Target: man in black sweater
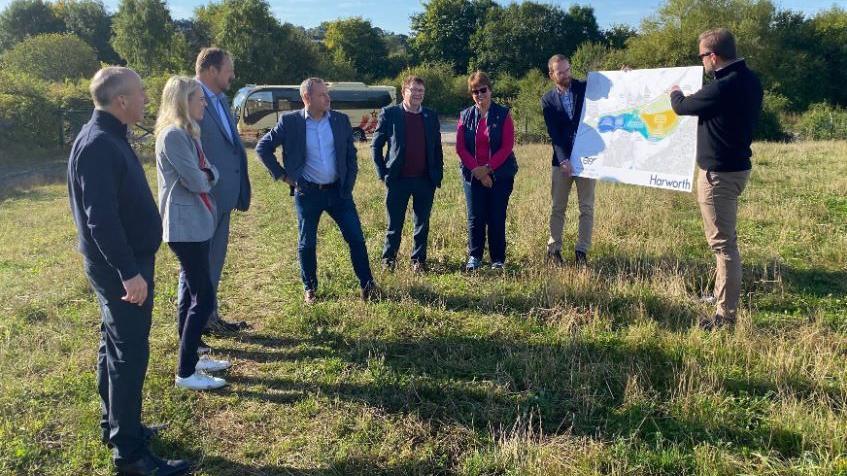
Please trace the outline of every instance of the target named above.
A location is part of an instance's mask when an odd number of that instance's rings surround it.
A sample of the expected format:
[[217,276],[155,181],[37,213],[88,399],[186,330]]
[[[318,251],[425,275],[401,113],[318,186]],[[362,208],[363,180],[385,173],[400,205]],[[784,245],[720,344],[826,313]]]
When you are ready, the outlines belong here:
[[71,150],[68,167],[68,186],[71,208],[78,231],[79,249],[84,258],[85,271],[100,304],[101,316],[101,337],[98,354],[98,388],[102,408],[101,428],[103,441],[112,448],[114,461],[120,475],[184,475],[190,467],[185,461],[165,461],[153,455],[148,448],[148,440],[156,431],[141,424],[142,390],[149,358],[149,334],[152,320],[154,263],[162,235],[161,220],[143,169],[127,139],[128,125],[142,121],[146,99],[140,77],[129,68],[107,67],[97,72],[91,81],[90,90],[96,108],[90,121],[82,128]]
[[714,293],[716,304],[715,315],[701,321],[701,326],[710,329],[735,322],[742,281],[742,266],[737,244],[736,228],[738,197],[743,191],[750,176],[752,151],[750,147],[762,107],[763,92],[759,79],[736,54],[735,39],[729,30],[720,28],[703,32],[699,38],[699,55],[707,74],[713,74],[716,79],[694,94],[685,96],[676,85],[671,92],[672,107],[677,114],[698,116],[697,162],[700,169],[697,185],[697,194],[707,240],[716,257],[717,269]]

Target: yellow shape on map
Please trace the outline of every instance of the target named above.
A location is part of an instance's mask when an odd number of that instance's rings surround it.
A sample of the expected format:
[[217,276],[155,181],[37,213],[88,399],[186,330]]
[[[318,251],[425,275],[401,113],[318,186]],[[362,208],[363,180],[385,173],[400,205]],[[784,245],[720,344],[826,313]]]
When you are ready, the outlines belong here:
[[650,135],[652,136],[661,138],[666,136],[676,127],[679,117],[675,114],[673,110],[665,110],[660,112],[650,113],[641,112],[640,117],[645,124]]

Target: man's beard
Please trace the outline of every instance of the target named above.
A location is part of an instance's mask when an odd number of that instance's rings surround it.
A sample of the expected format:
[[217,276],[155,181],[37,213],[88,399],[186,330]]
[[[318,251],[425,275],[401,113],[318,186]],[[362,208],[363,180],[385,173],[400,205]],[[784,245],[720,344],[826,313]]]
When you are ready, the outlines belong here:
[[569,77],[567,80],[562,82],[558,84],[562,89],[567,89],[569,88],[571,83],[571,79]]

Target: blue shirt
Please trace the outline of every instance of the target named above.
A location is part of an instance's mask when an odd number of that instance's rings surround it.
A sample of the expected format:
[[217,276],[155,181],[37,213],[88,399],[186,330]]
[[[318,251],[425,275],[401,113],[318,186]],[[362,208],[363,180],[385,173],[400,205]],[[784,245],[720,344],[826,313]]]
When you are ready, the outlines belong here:
[[306,126],[306,161],[303,172],[303,179],[316,184],[330,184],[338,180],[334,139],[330,122],[330,114],[328,110],[319,120],[314,120],[309,114],[308,110],[304,108],[303,112]]
[[574,104],[573,95],[570,88],[569,88],[563,92],[557,90],[563,108],[569,118],[573,119],[574,109]]
[[228,112],[226,110],[223,106],[221,97],[225,94],[215,95],[202,81],[198,81],[204,90],[207,96],[211,98],[213,107],[218,113],[220,121],[224,125],[224,129],[230,142],[233,142],[232,130]]

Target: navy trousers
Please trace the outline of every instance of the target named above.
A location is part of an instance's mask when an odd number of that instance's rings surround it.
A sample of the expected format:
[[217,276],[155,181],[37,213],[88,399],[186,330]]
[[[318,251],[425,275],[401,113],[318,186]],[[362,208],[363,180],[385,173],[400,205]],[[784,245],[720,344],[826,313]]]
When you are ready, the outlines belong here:
[[215,308],[215,292],[210,275],[209,249],[210,241],[201,242],[172,242],[168,244],[177,257],[181,265],[180,274],[180,281],[185,285],[179,287],[177,325],[180,344],[179,350],[178,377],[185,378],[190,376],[194,373],[198,358],[198,349],[203,330],[209,317]]
[[428,177],[419,178],[396,178],[387,185],[386,204],[388,223],[382,255],[383,260],[394,260],[399,250],[409,200],[412,200],[414,228],[413,234],[414,246],[411,256],[411,261],[425,262],[427,258],[427,247],[429,228],[429,222],[436,188]]
[[301,271],[301,277],[305,290],[317,290],[318,285],[316,252],[318,227],[321,216],[325,211],[336,222],[349,248],[354,271],[362,288],[373,280],[363,233],[358,213],[352,196],[342,196],[337,188],[321,189],[310,187],[301,187],[296,191],[294,201],[298,216],[298,228],[299,234],[298,253]]
[[140,273],[148,283],[148,298],[141,306],[121,300],[125,293],[122,282],[115,269],[105,263],[85,261],[85,272],[100,304],[101,316],[101,337],[98,352],[97,376],[101,407],[101,430],[112,446],[113,456],[116,464],[130,463],[143,456],[147,450],[141,422],[142,391],[149,359],[149,336],[152,318],[154,287],[154,255],[136,260]]
[[468,235],[468,254],[482,260],[487,235],[491,262],[504,262],[506,255],[506,215],[509,198],[513,189],[514,178],[497,179],[491,188],[484,187],[478,180],[473,179],[469,182],[463,181],[467,205]]

